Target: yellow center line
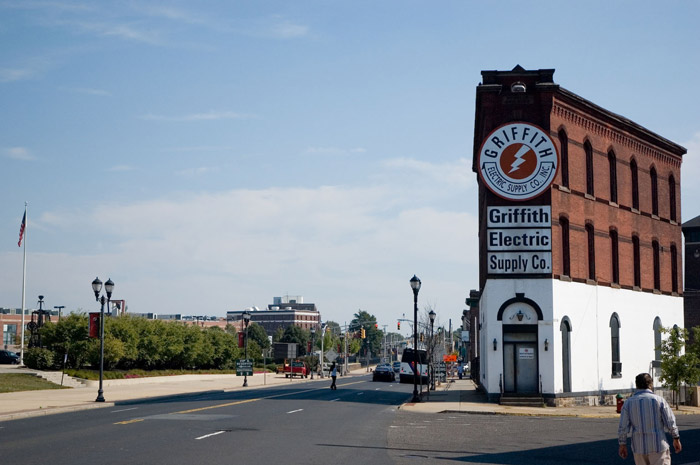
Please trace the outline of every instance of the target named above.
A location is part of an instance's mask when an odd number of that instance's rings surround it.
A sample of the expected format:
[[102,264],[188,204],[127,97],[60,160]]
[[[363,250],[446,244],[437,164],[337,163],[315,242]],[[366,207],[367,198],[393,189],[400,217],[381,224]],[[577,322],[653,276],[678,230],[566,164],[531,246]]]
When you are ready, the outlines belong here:
[[117,422],[113,424],[122,425],[129,424],[144,421],[143,417],[139,419],[135,419],[118,422]]
[[[253,402],[264,399],[269,399],[293,395],[297,395],[304,392],[308,392],[316,390],[321,390],[326,388],[315,388],[302,391],[297,391],[289,393],[285,393],[263,397],[250,399],[227,403],[192,409],[174,412],[169,414],[184,414],[219,408],[243,404]],[[135,419],[114,423],[115,424],[124,425],[144,421],[144,418]],[[366,382],[364,381],[349,382],[351,383],[338,384],[338,386],[346,386]]]
[[222,404],[198,408],[181,411],[175,412],[170,413],[172,414],[183,414],[201,411],[218,408],[225,407],[242,404],[257,401],[263,398],[255,398],[251,399],[233,402]]

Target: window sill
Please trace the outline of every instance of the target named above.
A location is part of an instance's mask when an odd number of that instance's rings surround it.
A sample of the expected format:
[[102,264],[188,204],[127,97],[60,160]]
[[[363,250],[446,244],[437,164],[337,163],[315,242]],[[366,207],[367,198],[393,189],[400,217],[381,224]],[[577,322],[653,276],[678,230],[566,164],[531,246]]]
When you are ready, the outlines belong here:
[[609,201],[608,204],[613,207],[618,208],[619,208],[619,204],[615,202],[611,201]]
[[621,287],[622,286],[618,283],[611,283],[610,286],[611,288],[620,289]]
[[559,278],[562,281],[572,282],[572,278],[570,276],[566,275],[560,275]]
[[560,191],[568,193],[572,193],[571,192],[570,188],[565,186],[559,185],[558,188]]
[[589,200],[594,200],[596,199],[595,196],[594,196],[590,194],[586,193],[585,195],[584,193],[584,197]]
[[652,214],[651,217],[653,219],[658,220],[661,218],[656,214]]
[[622,374],[617,374],[613,373],[611,376],[611,378],[616,379],[622,378]]
[[597,285],[597,281],[592,279],[586,279],[586,284]]

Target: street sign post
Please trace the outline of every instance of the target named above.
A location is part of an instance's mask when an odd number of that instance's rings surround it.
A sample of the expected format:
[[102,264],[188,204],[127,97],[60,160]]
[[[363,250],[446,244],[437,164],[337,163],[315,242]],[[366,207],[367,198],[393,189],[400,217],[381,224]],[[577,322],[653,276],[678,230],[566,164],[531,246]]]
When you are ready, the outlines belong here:
[[240,359],[236,361],[236,376],[253,376],[253,359]]

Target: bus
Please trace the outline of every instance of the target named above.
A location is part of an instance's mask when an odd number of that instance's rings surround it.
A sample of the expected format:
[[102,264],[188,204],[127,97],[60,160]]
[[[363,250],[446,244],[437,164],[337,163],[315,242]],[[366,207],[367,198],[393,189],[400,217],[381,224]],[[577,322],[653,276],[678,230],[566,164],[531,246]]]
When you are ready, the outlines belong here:
[[[399,375],[399,379],[400,383],[414,383],[415,375],[416,371],[414,371],[413,367],[415,359],[415,354],[413,348],[406,348],[403,352],[401,360],[401,365]],[[428,384],[428,369],[427,354],[426,350],[419,349],[417,352],[418,358],[419,370],[421,378],[419,381],[424,384]]]

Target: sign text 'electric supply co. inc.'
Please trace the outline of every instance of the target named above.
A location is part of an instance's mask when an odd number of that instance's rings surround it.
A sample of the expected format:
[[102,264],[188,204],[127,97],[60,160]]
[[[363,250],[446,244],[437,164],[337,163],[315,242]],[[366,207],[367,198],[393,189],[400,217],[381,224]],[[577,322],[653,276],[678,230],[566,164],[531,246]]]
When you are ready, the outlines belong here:
[[487,265],[489,274],[536,274],[551,273],[551,206],[493,206],[487,208],[488,221],[487,226],[487,246],[488,254]]

